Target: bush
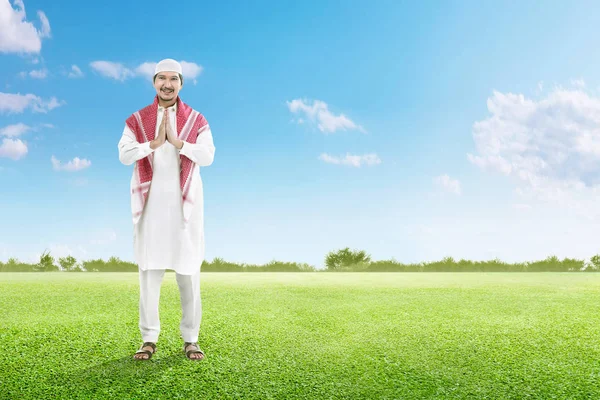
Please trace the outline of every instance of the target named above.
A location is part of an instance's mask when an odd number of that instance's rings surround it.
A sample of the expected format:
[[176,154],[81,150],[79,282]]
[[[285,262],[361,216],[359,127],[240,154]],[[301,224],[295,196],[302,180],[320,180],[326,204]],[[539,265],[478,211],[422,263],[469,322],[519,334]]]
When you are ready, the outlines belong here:
[[231,262],[227,262],[221,258],[216,257],[218,258],[214,258],[212,262],[204,261],[201,267],[201,270],[207,272],[243,272],[243,266]]
[[285,262],[273,260],[264,265],[250,264],[238,264],[224,261],[222,258],[215,258],[212,262],[204,261],[201,268],[205,272],[303,272],[316,271],[315,267],[305,263]]
[[74,271],[75,269],[76,259],[70,255],[68,256],[59,258],[59,264],[64,271]]
[[6,263],[0,263],[0,272],[35,272],[35,265],[33,264],[21,263],[18,259],[14,258],[10,258]]
[[129,262],[123,261],[116,257],[111,257],[106,263],[102,259],[90,260],[83,262],[83,266],[87,272],[137,272],[138,268],[137,264]]
[[55,265],[54,264],[54,259],[50,254],[50,252],[45,252],[40,256],[40,260],[38,264],[36,266],[34,271],[43,272],[59,271],[59,267]]
[[596,271],[600,270],[600,255],[595,255],[590,258],[589,262],[585,267],[585,269],[586,271],[591,270]]
[[336,271],[347,270],[353,266],[368,264],[371,260],[364,250],[358,251],[351,251],[347,246],[346,248],[333,252],[328,253],[325,259],[325,264],[328,271]]
[[355,264],[341,266],[340,268],[336,269],[336,271],[343,272],[366,272],[369,270],[370,266],[370,262],[359,262]]
[[[371,261],[370,256],[363,251],[352,251],[347,247],[340,250],[328,253],[325,259],[326,271],[363,272],[596,272],[600,271],[600,255],[594,255],[588,261],[568,258],[561,260],[555,256],[551,256],[543,260],[519,263],[505,263],[498,259],[486,261],[474,261],[462,259],[458,261],[451,257],[446,257],[439,261],[404,264],[393,259],[389,260]],[[58,258],[59,269],[49,251],[45,251],[40,257],[39,262],[34,264],[23,263],[14,258],[10,258],[6,263],[0,262],[0,272],[44,272],[55,271],[78,272],[137,272],[139,267],[135,263],[123,261],[113,256],[106,262],[101,259],[84,261],[80,263],[72,256]],[[225,261],[221,258],[214,258],[212,262],[205,260],[200,268],[205,272],[313,272],[320,271],[313,266],[305,263],[287,262],[273,260],[264,265],[246,264],[239,264]]]
[[245,265],[244,270],[251,272],[299,272],[314,271],[315,268],[307,264],[301,264],[293,262],[283,262],[274,260],[264,265]]

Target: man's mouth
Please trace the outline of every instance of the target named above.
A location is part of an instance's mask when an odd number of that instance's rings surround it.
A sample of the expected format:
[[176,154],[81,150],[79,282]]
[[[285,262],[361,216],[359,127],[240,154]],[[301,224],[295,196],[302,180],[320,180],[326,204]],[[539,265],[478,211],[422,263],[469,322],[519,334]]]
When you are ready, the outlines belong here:
[[173,91],[174,90],[165,89],[160,90],[165,93],[172,93]]

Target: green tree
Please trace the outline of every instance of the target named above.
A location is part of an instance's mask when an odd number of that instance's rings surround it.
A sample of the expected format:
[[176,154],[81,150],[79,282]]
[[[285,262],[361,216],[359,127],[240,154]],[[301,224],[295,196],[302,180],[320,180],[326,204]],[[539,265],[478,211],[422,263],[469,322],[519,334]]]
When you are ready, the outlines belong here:
[[59,264],[64,271],[74,271],[76,270],[75,265],[77,261],[75,258],[70,255],[68,256],[59,258]]
[[593,270],[600,270],[600,255],[596,254],[590,258],[588,265],[586,269]]
[[40,256],[40,260],[38,264],[36,265],[35,270],[41,272],[46,272],[57,271],[59,270],[58,266],[54,265],[54,259],[50,254],[50,252],[45,252]]
[[328,270],[333,271],[337,271],[350,268],[354,266],[361,265],[363,266],[371,261],[370,255],[366,254],[365,250],[355,251],[351,251],[347,246],[346,248],[333,252],[333,251],[327,254],[325,260],[325,264]]

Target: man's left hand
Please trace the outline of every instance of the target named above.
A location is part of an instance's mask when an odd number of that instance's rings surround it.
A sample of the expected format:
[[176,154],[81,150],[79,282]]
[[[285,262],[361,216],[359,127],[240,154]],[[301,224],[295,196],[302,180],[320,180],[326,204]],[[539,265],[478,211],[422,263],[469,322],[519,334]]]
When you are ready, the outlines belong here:
[[176,134],[173,131],[170,123],[167,123],[167,127],[166,131],[167,141],[169,142],[178,149],[181,149],[183,145],[183,141],[177,138]]

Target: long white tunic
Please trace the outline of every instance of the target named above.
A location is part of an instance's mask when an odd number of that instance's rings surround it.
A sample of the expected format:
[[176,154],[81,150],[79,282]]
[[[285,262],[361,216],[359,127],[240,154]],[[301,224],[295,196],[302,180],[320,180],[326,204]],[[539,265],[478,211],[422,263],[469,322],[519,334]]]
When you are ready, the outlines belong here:
[[[126,165],[130,165],[154,152],[152,168],[153,172],[152,180],[144,210],[137,224],[135,224],[133,237],[135,260],[141,270],[171,269],[180,274],[192,275],[200,269],[205,253],[204,226],[203,187],[201,177],[197,176],[199,183],[197,187],[196,200],[188,224],[183,224],[182,195],[180,185],[180,154],[186,156],[199,167],[212,165],[215,149],[210,127],[200,134],[195,144],[185,142],[182,148],[178,149],[167,141],[161,146],[154,150],[150,148],[150,141],[140,144],[136,139],[135,135],[126,124],[119,145],[119,160]],[[176,104],[169,108],[169,121],[173,132],[177,133]],[[164,108],[158,106],[155,136],[156,138],[164,115]],[[135,175],[132,175],[131,184],[133,185]]]

